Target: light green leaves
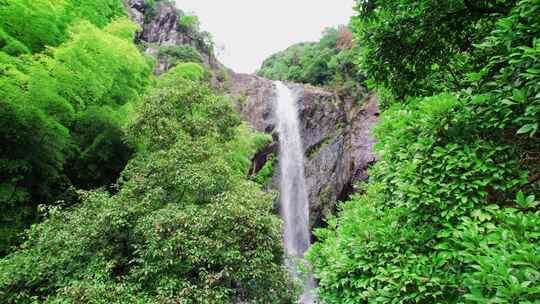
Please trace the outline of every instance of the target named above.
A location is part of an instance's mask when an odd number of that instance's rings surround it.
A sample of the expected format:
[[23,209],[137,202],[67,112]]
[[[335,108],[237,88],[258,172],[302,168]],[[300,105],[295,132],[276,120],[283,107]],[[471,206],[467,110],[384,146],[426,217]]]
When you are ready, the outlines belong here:
[[521,127],[517,132],[517,134],[529,134],[530,137],[533,137],[536,133],[538,130],[538,123],[533,123],[535,124],[528,124]]
[[535,195],[531,195],[525,196],[525,194],[521,191],[519,191],[516,196],[515,201],[521,208],[526,209],[534,208],[540,204],[540,202],[536,201],[535,199]]

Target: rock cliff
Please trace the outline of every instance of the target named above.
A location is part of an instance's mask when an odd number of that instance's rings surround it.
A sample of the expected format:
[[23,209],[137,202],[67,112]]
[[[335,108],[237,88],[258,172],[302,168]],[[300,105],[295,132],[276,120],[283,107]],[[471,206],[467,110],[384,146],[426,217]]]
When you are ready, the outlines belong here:
[[[302,138],[304,143],[306,159],[306,179],[310,204],[312,227],[322,226],[324,218],[335,210],[336,201],[346,198],[353,190],[353,182],[367,179],[367,169],[377,159],[372,151],[374,141],[370,134],[371,128],[378,120],[378,110],[376,97],[368,95],[362,103],[342,100],[334,93],[313,86],[287,83],[297,96]],[[132,19],[140,25],[142,30],[137,37],[139,44],[143,46],[147,53],[157,58],[156,74],[160,74],[171,67],[170,58],[160,52],[161,47],[189,45],[198,50],[203,57],[204,63],[213,71],[214,85],[225,89],[241,114],[256,130],[272,134],[275,141],[253,158],[252,174],[257,173],[278,149],[278,135],[275,131],[274,107],[276,92],[272,81],[254,75],[240,74],[225,70],[200,36],[179,25],[179,19],[185,14],[171,3],[164,0],[155,2],[155,6],[148,7],[143,0],[125,0]],[[278,170],[274,171],[273,186],[277,185],[279,180]]]
[[[367,169],[377,159],[372,150],[374,143],[370,130],[377,121],[379,112],[376,97],[368,95],[362,103],[341,100],[333,93],[313,86],[287,83],[297,97],[302,137],[305,149],[306,161],[306,177],[310,206],[312,227],[322,226],[324,217],[333,212],[337,201],[344,198],[353,191],[352,183],[367,179]],[[254,172],[278,150],[277,139],[279,135],[275,132],[276,120],[274,114],[274,107],[276,95],[273,82],[257,76],[230,72],[232,86],[230,94],[243,118],[248,121],[259,131],[273,134],[274,142],[266,149],[254,157]],[[277,185],[279,170],[275,170],[274,185]]]
[[204,63],[212,69],[219,69],[221,66],[214,56],[211,44],[208,40],[206,34],[197,30],[191,29],[181,25],[180,20],[185,14],[183,11],[175,7],[174,3],[164,0],[158,0],[151,6],[147,5],[145,0],[125,0],[125,4],[133,21],[140,25],[142,30],[138,34],[136,38],[138,43],[145,47],[145,52],[153,56],[157,59],[156,74],[160,74],[172,67],[172,62],[170,56],[161,51],[163,47],[186,46],[191,46],[199,52],[203,59]]

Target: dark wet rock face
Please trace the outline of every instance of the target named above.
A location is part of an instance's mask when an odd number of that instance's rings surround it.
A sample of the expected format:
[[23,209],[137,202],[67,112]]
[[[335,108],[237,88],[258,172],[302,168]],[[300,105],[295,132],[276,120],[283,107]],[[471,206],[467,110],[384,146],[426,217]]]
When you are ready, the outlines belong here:
[[149,22],[145,23],[143,30],[140,35],[140,39],[150,43],[155,43],[161,45],[171,45],[186,44],[186,37],[178,30],[178,23],[183,14],[182,12],[178,10],[171,4],[158,2],[156,5],[156,10],[153,14],[152,18],[150,18]]
[[229,71],[231,83],[230,94],[232,100],[243,117],[247,121],[258,131],[272,134],[275,128],[276,122],[274,115],[274,101],[276,97],[276,92],[273,82],[258,76],[247,74],[239,74]]
[[[352,185],[355,181],[367,180],[367,169],[377,159],[372,149],[375,142],[369,131],[378,120],[378,110],[376,97],[369,96],[361,103],[350,101],[342,101],[333,93],[313,86],[296,84],[287,84],[297,97],[302,139],[304,144],[306,161],[305,168],[307,188],[309,197],[312,227],[324,226],[324,217],[334,212],[337,200],[346,198],[353,190]],[[273,145],[277,145],[277,135],[275,129],[274,109],[276,94],[273,82],[257,76],[230,72],[232,82],[231,97],[244,119],[250,122],[257,130],[273,134],[275,140]],[[264,154],[254,157],[259,167]],[[277,169],[273,185],[278,185],[279,177]]]
[[131,15],[133,21],[142,26],[142,25],[144,25],[145,16],[144,18],[145,7],[144,0],[127,0],[126,3],[128,10]]
[[351,152],[348,148],[350,139],[347,127],[347,117],[341,103],[335,94],[311,86],[293,85],[293,90],[297,96],[298,107],[301,126],[301,132],[305,150],[305,170],[310,208],[311,224],[319,227],[322,223],[322,219],[333,212],[338,196],[351,180],[353,168]]
[[157,59],[155,73],[159,75],[172,67],[170,58],[166,55],[160,52],[160,48],[164,47],[189,45],[197,49],[203,58],[205,64],[212,69],[217,69],[221,67],[216,59],[212,51],[207,48],[205,41],[193,32],[179,25],[179,21],[185,14],[180,10],[176,8],[174,4],[166,1],[157,1],[154,8],[150,9],[145,5],[144,0],[125,0],[126,5],[133,21],[140,25],[142,29],[138,34],[136,38],[139,44],[145,46],[145,52],[151,55]]
[[358,108],[354,108],[352,113],[351,138],[351,150],[354,151],[353,156],[354,170],[353,179],[359,181],[366,181],[368,178],[367,172],[370,166],[377,161],[377,157],[374,151],[374,146],[376,142],[370,131],[379,120],[379,112],[378,101],[376,97],[371,95],[364,100],[364,104]]

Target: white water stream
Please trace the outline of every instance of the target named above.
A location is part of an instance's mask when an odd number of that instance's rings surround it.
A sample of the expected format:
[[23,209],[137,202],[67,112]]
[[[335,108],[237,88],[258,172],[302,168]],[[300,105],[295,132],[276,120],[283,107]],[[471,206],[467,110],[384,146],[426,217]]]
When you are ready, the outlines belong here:
[[[284,223],[284,244],[288,257],[286,263],[291,269],[294,276],[301,277],[298,269],[299,265],[304,262],[303,257],[310,245],[309,207],[304,170],[304,150],[300,134],[298,112],[295,96],[292,91],[280,82],[275,82],[277,90],[276,107],[276,114],[279,136],[279,164],[281,176],[280,184],[281,213]],[[302,277],[304,284],[304,292],[300,300],[301,304],[309,304],[313,303],[312,291],[316,285],[312,276]]]

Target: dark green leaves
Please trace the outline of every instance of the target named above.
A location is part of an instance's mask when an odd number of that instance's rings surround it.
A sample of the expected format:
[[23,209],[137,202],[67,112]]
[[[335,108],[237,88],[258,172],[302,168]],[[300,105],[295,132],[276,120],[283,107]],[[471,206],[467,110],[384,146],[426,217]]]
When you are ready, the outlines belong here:
[[538,138],[540,84],[539,65],[540,3],[535,0],[511,1],[405,1],[363,1],[353,25],[360,43],[359,62],[388,107],[375,131],[380,160],[371,170],[370,179],[364,193],[343,204],[338,217],[329,219],[329,228],[316,231],[319,241],[310,249],[309,257],[320,283],[320,294],[325,303],[537,303],[540,295],[540,233],[540,215],[537,203],[540,142]]

